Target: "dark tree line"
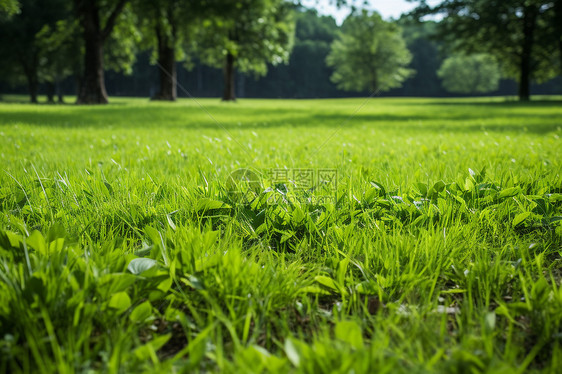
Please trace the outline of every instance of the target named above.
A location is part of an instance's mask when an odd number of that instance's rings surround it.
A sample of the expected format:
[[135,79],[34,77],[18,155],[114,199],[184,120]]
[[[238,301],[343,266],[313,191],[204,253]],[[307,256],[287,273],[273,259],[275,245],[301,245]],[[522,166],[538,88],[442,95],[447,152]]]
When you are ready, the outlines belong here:
[[431,14],[438,14],[444,17],[438,25],[437,36],[446,43],[450,49],[467,53],[476,53],[483,52],[495,56],[500,62],[506,75],[518,81],[518,95],[521,101],[530,100],[531,81],[545,81],[560,73],[560,57],[562,53],[562,6],[559,0],[445,0],[435,6],[428,5],[425,0],[421,0],[416,13],[420,16]]
[[[336,70],[325,63],[342,31],[332,17],[320,16],[314,11],[302,8],[297,2],[281,0],[243,0],[228,2],[217,0],[73,0],[14,0],[11,8],[0,13],[0,70],[1,74],[0,91],[26,85],[32,102],[36,102],[40,89],[53,102],[55,94],[75,94],[80,104],[107,103],[107,95],[149,96],[155,100],[172,100],[187,94],[176,88],[179,81],[193,96],[222,96],[223,100],[233,100],[237,97],[331,97],[356,96],[339,90],[330,80]],[[543,82],[559,74],[562,63],[562,2],[530,0],[489,1],[477,0],[447,0],[431,8],[422,0],[416,12],[396,20],[412,58],[408,68],[416,72],[403,82],[401,87],[390,90],[388,95],[421,96],[447,96],[437,72],[445,58],[452,53],[489,53],[500,62],[504,78],[496,94],[511,94],[516,81],[520,99],[527,100],[531,92],[531,84]],[[559,79],[541,86],[534,85],[536,93],[560,92]],[[444,14],[441,22],[421,21],[421,17],[430,14]]]

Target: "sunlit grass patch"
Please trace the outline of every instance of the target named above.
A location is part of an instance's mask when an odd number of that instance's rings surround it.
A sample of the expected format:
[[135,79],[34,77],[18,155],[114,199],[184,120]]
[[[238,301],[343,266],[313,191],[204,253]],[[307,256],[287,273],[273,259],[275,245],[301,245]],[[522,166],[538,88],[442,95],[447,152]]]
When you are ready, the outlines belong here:
[[[116,99],[107,107],[54,106],[5,103],[0,104],[0,225],[0,344],[3,356],[1,371],[145,371],[316,372],[506,371],[517,368],[549,372],[559,366],[562,313],[561,268],[562,228],[562,113],[559,100],[551,98],[525,104],[493,99],[372,99],[353,116],[364,100],[243,100],[233,106],[209,99],[154,104],[140,99]],[[293,177],[272,183],[268,171],[293,170],[336,170],[338,182],[327,201],[316,199],[327,191],[320,188],[299,189]],[[229,177],[237,169],[251,169],[259,175],[257,187],[244,199],[233,193]]]

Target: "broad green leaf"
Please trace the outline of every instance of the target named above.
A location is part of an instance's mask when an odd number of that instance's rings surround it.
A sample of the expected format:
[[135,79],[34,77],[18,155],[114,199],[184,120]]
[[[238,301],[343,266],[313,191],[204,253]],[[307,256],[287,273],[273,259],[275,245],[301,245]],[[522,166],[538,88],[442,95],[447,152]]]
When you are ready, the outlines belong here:
[[142,322],[144,321],[152,315],[152,306],[150,302],[146,301],[134,308],[129,317],[132,322]]
[[204,285],[200,279],[192,275],[188,275],[187,277],[184,277],[180,279],[180,281],[188,286],[197,290],[203,290],[205,289]]
[[99,282],[97,288],[97,292],[104,297],[109,297],[109,296],[118,292],[124,291],[132,285],[138,279],[133,275],[128,273],[122,272],[117,273],[111,273],[102,275],[99,279]]
[[428,186],[426,184],[422,183],[416,183],[416,186],[420,192],[422,196],[426,196],[428,192]]
[[8,248],[13,247],[13,248],[17,248],[19,247],[21,242],[22,242],[22,236],[10,231],[0,231],[0,238],[4,239],[0,242],[0,247]]
[[38,252],[42,254],[47,254],[47,245],[43,236],[40,232],[35,230],[32,233],[26,240],[28,246],[34,249]]
[[362,330],[360,326],[354,321],[341,321],[336,324],[335,331],[335,337],[340,340],[349,343],[353,348],[358,349],[363,348],[363,341]]
[[294,236],[294,232],[289,230],[289,231],[284,232],[280,240],[280,243],[283,243],[288,240],[292,237]]
[[172,284],[172,279],[171,277],[167,277],[167,278],[158,284],[157,289],[158,289],[163,292],[167,292],[170,288]]
[[340,284],[344,284],[345,280],[345,276],[348,268],[349,262],[349,258],[345,258],[338,263],[337,270],[336,275],[337,273],[337,280]]
[[515,216],[515,217],[513,220],[512,224],[514,227],[520,224],[528,218],[531,214],[531,212],[525,212]]
[[486,327],[490,330],[494,330],[496,325],[496,313],[494,312],[489,312],[488,314],[487,312],[485,319],[486,323]]
[[155,228],[148,226],[144,228],[144,230],[147,235],[155,245],[161,245],[162,239],[160,233]]
[[126,292],[120,292],[113,294],[111,298],[109,303],[109,307],[118,310],[119,312],[123,312],[131,306],[131,300],[129,296]]
[[300,365],[300,355],[295,344],[291,338],[287,338],[285,341],[284,347],[286,355],[289,360],[294,366],[298,368]]
[[339,289],[338,288],[335,282],[332,278],[325,276],[323,276],[319,275],[314,278],[315,281],[324,286],[332,289],[337,291]]
[[501,191],[497,197],[501,199],[515,196],[521,191],[519,187],[511,187]]
[[131,273],[138,275],[151,268],[157,265],[157,261],[153,259],[147,258],[136,258],[132,260],[131,261],[127,268]]
[[168,342],[172,335],[173,334],[167,334],[158,336],[152,340],[148,343],[137,348],[134,351],[135,356],[140,360],[147,360],[152,357],[156,357],[156,353],[162,346]]
[[369,281],[364,281],[360,283],[359,283],[355,286],[356,292],[360,293],[361,294],[375,294],[379,287],[376,283]]
[[386,191],[384,187],[381,183],[375,181],[371,181],[370,183],[373,187],[379,191],[379,196],[384,196],[386,195]]
[[431,189],[433,191],[438,193],[442,191],[443,191],[446,186],[446,184],[441,180],[437,182],[436,182]]
[[307,286],[306,287],[302,287],[299,291],[304,293],[317,294],[329,295],[330,293],[324,289],[320,288],[322,287],[314,286]]
[[209,210],[225,208],[229,208],[230,206],[222,201],[214,200],[207,198],[202,198],[197,201],[195,210],[198,212],[204,212]]
[[550,194],[548,197],[550,202],[555,202],[562,201],[562,194],[558,193],[554,193],[556,194]]

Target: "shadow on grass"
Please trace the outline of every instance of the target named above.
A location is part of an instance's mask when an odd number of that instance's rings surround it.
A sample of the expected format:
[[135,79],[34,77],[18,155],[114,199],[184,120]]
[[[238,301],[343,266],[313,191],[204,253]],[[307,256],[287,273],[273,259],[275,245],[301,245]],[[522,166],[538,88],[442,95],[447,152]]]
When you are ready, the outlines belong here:
[[453,99],[433,99],[430,101],[417,103],[409,102],[393,102],[393,105],[402,106],[444,106],[448,107],[455,106],[464,107],[468,106],[481,107],[504,108],[535,108],[539,107],[546,108],[562,108],[562,99],[541,99],[528,101],[524,102],[516,100],[507,99],[502,101],[483,101],[476,98],[474,100],[468,99],[457,100]]
[[[496,111],[496,108],[561,108],[562,100],[544,100],[527,103],[521,103],[516,101],[496,102],[463,101],[457,102],[439,100],[426,102],[393,102],[392,106],[411,106],[412,110],[377,114],[360,112],[353,116],[349,113],[322,111],[316,108],[311,109],[306,107],[254,108],[217,105],[208,108],[213,118],[196,106],[129,106],[125,103],[113,103],[107,106],[77,106],[73,104],[41,104],[36,111],[23,110],[18,110],[7,105],[0,109],[0,127],[16,124],[21,124],[42,127],[71,128],[168,129],[198,129],[221,130],[270,129],[287,127],[310,128],[347,128],[367,126],[376,130],[427,132],[453,132],[457,133],[485,131],[492,132],[526,132],[542,134],[558,130],[562,125],[562,111],[558,113],[551,111]],[[435,110],[421,110],[420,106],[426,106]],[[482,110],[478,108],[491,108]],[[53,108],[47,110],[41,108]]]

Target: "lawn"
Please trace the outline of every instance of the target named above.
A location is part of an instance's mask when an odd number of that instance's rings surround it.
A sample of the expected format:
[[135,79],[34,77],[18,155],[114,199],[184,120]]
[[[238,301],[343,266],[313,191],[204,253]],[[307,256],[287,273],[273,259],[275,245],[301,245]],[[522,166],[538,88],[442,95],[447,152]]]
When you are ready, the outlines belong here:
[[229,105],[215,99],[181,100],[176,103],[156,103],[141,99],[113,99],[108,106],[32,105],[14,101],[0,102],[0,372],[261,372],[345,373],[404,372],[556,372],[562,365],[562,98],[547,97],[523,104],[502,98],[442,99],[241,100]]

